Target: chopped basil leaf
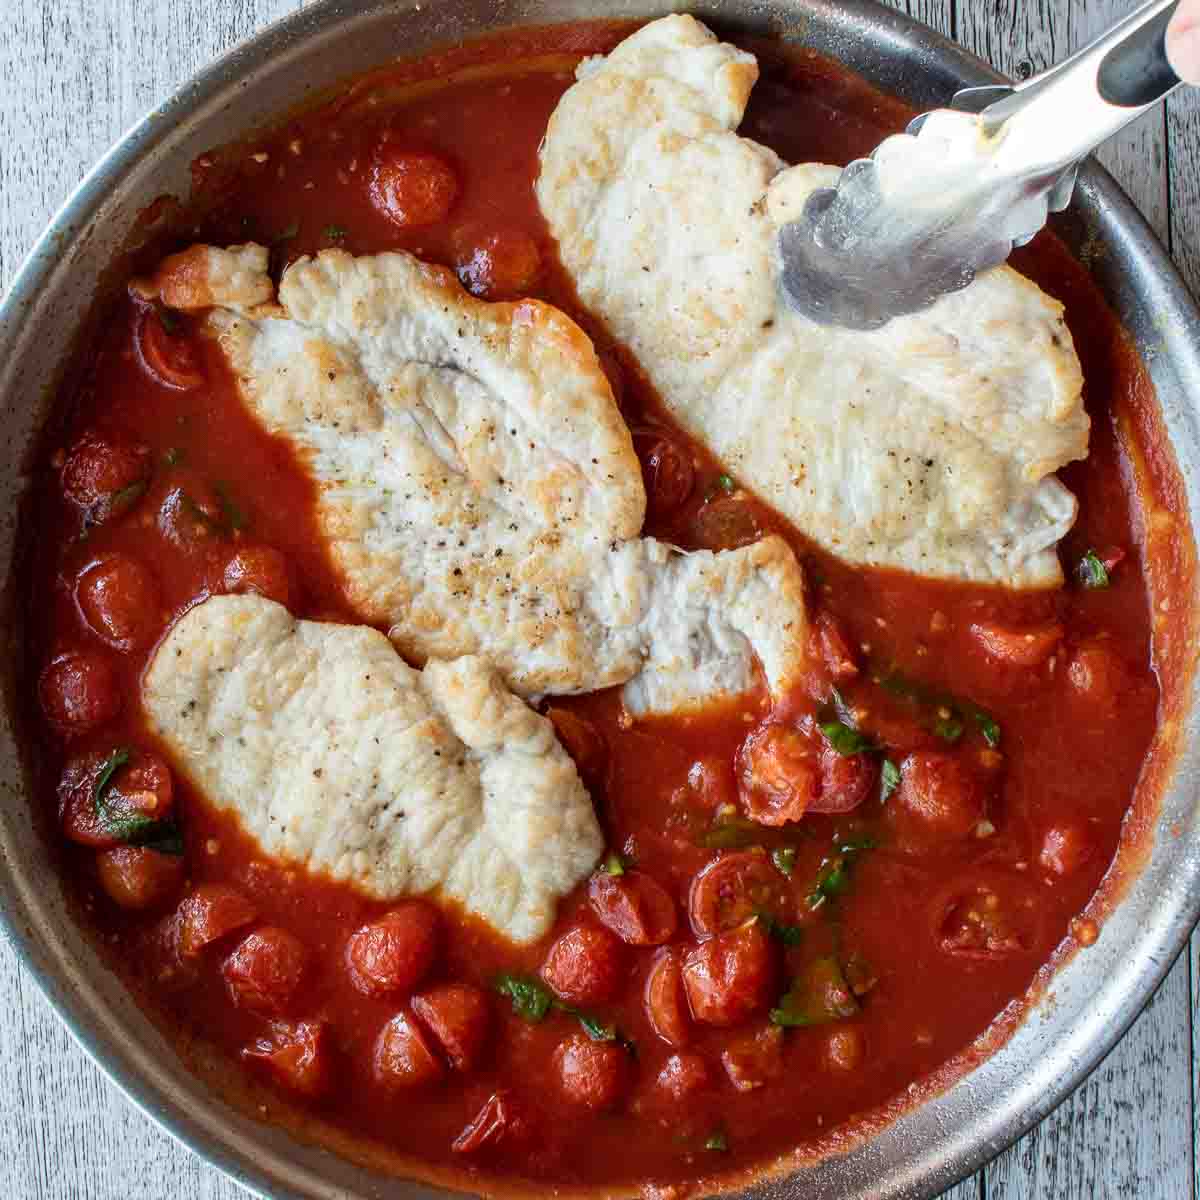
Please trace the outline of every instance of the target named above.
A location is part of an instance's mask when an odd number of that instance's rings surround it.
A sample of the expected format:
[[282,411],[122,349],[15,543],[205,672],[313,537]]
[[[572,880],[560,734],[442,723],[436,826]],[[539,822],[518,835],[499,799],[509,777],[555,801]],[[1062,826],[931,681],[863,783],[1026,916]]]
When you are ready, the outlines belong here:
[[700,847],[711,849],[744,848],[762,844],[764,831],[762,826],[754,822],[739,817],[729,820],[719,821],[701,835],[698,840]]
[[796,851],[795,847],[777,847],[771,854],[772,862],[779,871],[786,876],[791,876],[795,865]]
[[890,759],[885,758],[881,765],[881,779],[880,796],[881,802],[886,802],[899,784],[901,775],[899,767]]
[[495,988],[498,993],[511,999],[514,1013],[522,1019],[530,1023],[539,1023],[545,1018],[553,1003],[552,992],[542,983],[533,977],[509,974],[502,974],[496,979]]
[[957,742],[964,732],[964,726],[961,720],[953,716],[938,716],[933,725],[933,732],[940,738],[951,743]]
[[806,899],[810,909],[814,910],[845,892],[850,885],[850,867],[853,856],[862,851],[874,848],[877,844],[874,839],[866,835],[855,835],[844,838],[835,838],[836,852],[822,862],[812,891]]
[[876,848],[878,843],[875,838],[867,834],[856,834],[840,838],[835,836],[838,852],[842,854],[850,854]]
[[127,839],[132,844],[143,846],[161,853],[177,857],[182,856],[184,852],[184,844],[182,832],[177,823],[173,821],[152,822],[152,827],[144,838],[133,838]]
[[275,244],[290,240],[296,237],[299,231],[299,221],[293,220],[271,240]]
[[348,231],[346,228],[336,224],[329,224],[322,231],[322,237],[327,240],[332,241],[342,241],[347,235]]
[[171,447],[164,453],[164,460],[168,466],[173,466],[177,465],[184,459],[184,452],[181,448],[175,447]]
[[990,747],[995,748],[999,746],[1000,740],[1000,730],[998,725],[992,717],[982,710],[976,710],[973,717],[982,735]]
[[[938,736],[948,741],[957,741],[964,731],[964,720],[971,722],[992,748],[998,747],[1001,739],[1000,727],[990,713],[972,702],[905,676],[902,672],[893,668],[875,676],[877,682],[884,690],[921,708],[932,711],[927,720],[927,726]],[[941,717],[939,709],[949,713],[949,718]]]
[[1077,569],[1077,577],[1084,588],[1093,589],[1107,588],[1110,584],[1110,579],[1108,571],[1103,562],[1093,549],[1088,549],[1081,559]]
[[766,909],[756,909],[754,915],[764,925],[767,934],[788,947],[794,947],[800,944],[803,939],[804,931],[801,926],[786,923],[781,921]]
[[113,495],[110,505],[111,515],[120,515],[128,511],[145,493],[148,487],[148,481],[140,480],[119,490]]
[[727,494],[731,494],[735,489],[735,483],[732,477],[728,474],[722,473],[716,477],[716,483],[719,489]]
[[178,313],[160,303],[155,306],[157,315],[164,330],[168,335],[175,335],[180,330],[180,318]]
[[104,815],[105,806],[105,796],[115,774],[119,769],[129,763],[131,756],[131,751],[126,747],[119,747],[114,749],[103,763],[97,776],[93,790],[93,801],[95,813],[99,816]]
[[603,871],[611,876],[621,876],[625,874],[626,866],[622,856],[618,853],[614,852],[608,856],[603,864]]
[[727,1133],[724,1130],[718,1129],[711,1134],[704,1142],[704,1149],[709,1151],[723,1153],[728,1151],[729,1146]]
[[841,721],[820,723],[819,728],[835,751],[841,756],[851,756],[875,750],[876,746],[872,740]]
[[832,957],[821,957],[810,963],[800,975],[796,977],[776,1008],[770,1011],[769,1018],[773,1024],[785,1027],[804,1027],[829,1023],[850,1018],[858,1012],[860,1007],[837,960]]
[[595,1017],[572,1008],[567,1010],[577,1018],[588,1037],[595,1041],[610,1041],[617,1040],[617,1032],[613,1024],[607,1024]]

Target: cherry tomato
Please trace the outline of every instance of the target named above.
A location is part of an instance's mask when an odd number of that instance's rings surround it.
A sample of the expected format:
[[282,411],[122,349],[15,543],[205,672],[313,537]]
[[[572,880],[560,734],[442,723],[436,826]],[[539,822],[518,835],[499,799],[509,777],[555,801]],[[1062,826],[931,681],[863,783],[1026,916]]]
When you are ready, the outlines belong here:
[[275,548],[263,545],[253,545],[240,547],[226,565],[223,575],[223,587],[226,592],[235,594],[254,593],[290,608],[296,597],[291,568],[287,558]]
[[101,523],[128,510],[144,492],[152,471],[150,447],[113,436],[97,433],[89,433],[82,436],[67,453],[61,472],[61,485],[66,498],[82,509],[91,524]]
[[267,927],[250,934],[241,942],[224,962],[222,972],[233,1001],[240,1007],[265,1015],[282,1015],[297,990],[306,971],[308,954],[304,946],[294,935],[278,927]]
[[541,256],[535,240],[523,231],[512,229],[489,230],[472,225],[457,231],[453,238],[458,276],[466,289],[476,296],[489,300],[514,299],[528,294],[541,272]]
[[841,682],[855,678],[859,673],[859,667],[849,641],[837,620],[830,613],[822,612],[818,616],[814,625],[813,638],[814,647],[828,674],[833,680]]
[[163,537],[178,549],[192,555],[213,552],[225,534],[225,515],[219,498],[213,490],[198,478],[190,478],[184,483],[170,488],[164,497],[157,513],[157,526]]
[[757,518],[748,498],[736,495],[717,497],[707,502],[699,509],[693,523],[693,538],[700,547],[716,550],[734,549],[748,545],[760,539],[762,532]]
[[778,916],[787,911],[790,902],[786,882],[761,849],[724,853],[701,869],[693,879],[688,900],[690,924],[698,937],[709,937],[737,928],[759,912],[766,911]]
[[774,949],[759,922],[748,923],[705,941],[690,951],[685,958],[682,969],[683,979],[693,1016],[698,1021],[708,1025],[727,1026],[739,1024],[768,1003],[773,996],[777,971]]
[[100,882],[108,896],[120,907],[131,910],[142,910],[157,906],[170,898],[181,884],[184,874],[184,862],[181,856],[165,854],[146,847],[118,846],[98,853],[97,863]]
[[111,847],[126,841],[132,828],[144,825],[147,820],[163,821],[173,812],[173,780],[167,764],[155,754],[141,750],[129,752],[129,760],[110,774],[98,801],[97,788],[106,766],[112,762],[115,751],[92,752],[72,759],[67,764],[58,785],[60,820],[65,835],[72,841],[101,848]]
[[688,785],[712,811],[735,802],[737,798],[737,787],[731,761],[724,757],[709,756],[694,761],[688,771]]
[[550,949],[541,970],[542,978],[562,1000],[572,1004],[600,1003],[612,999],[621,984],[624,973],[623,949],[616,937],[605,928],[588,925],[579,925],[560,936]]
[[820,785],[817,795],[809,804],[809,812],[834,813],[845,813],[853,810],[878,790],[879,767],[874,758],[866,754],[843,755],[827,744],[820,752]]
[[679,953],[667,948],[655,958],[647,978],[644,999],[647,1016],[654,1031],[662,1040],[674,1047],[684,1046],[689,1041],[690,1025],[682,980]]
[[744,1092],[760,1088],[781,1075],[783,1068],[783,1029],[776,1025],[767,1025],[733,1038],[722,1051],[721,1060],[730,1081],[737,1091]]
[[359,990],[370,996],[399,991],[410,991],[420,983],[432,966],[440,946],[441,922],[438,911],[424,901],[408,901],[371,923],[355,931],[347,941],[345,956],[351,980]]
[[649,513],[660,518],[670,515],[682,507],[693,491],[695,480],[695,469],[690,453],[678,440],[654,428],[644,428],[633,431],[634,445],[640,459]]
[[982,874],[974,871],[944,887],[933,900],[934,937],[942,952],[957,958],[984,961],[996,961],[1027,953],[1035,948],[1040,925],[1038,903],[1027,882],[995,871]]
[[222,883],[208,883],[198,887],[181,902],[178,912],[179,952],[186,958],[197,956],[209,945],[254,921],[258,916],[256,906],[238,890]]
[[437,1082],[445,1075],[445,1067],[430,1047],[426,1036],[408,1014],[400,1012],[385,1024],[376,1042],[374,1057],[374,1072],[377,1082],[391,1091],[426,1086]]
[[371,173],[369,191],[371,201],[380,212],[398,226],[407,228],[434,224],[445,219],[457,199],[459,186],[455,171],[445,160],[432,153],[396,150],[386,145],[381,148]]
[[708,1089],[712,1083],[708,1066],[704,1058],[697,1054],[672,1054],[664,1064],[655,1081],[655,1089],[665,1099],[677,1103]]
[[615,1107],[627,1092],[630,1074],[628,1053],[614,1042],[597,1042],[580,1032],[560,1043],[553,1056],[553,1063],[562,1095],[570,1104],[589,1111],[599,1111]]
[[101,651],[90,649],[69,650],[54,658],[40,673],[38,689],[42,709],[50,724],[60,733],[67,736],[89,732],[111,721],[122,709],[122,698],[118,680],[108,655]]
[[1117,654],[1100,641],[1084,643],[1074,651],[1067,666],[1066,676],[1072,698],[1087,702],[1098,719],[1108,716],[1114,711],[1121,696],[1129,687],[1128,672]]
[[524,1141],[528,1138],[530,1130],[528,1117],[520,1103],[510,1090],[501,1089],[489,1097],[478,1113],[462,1131],[452,1144],[452,1152],[463,1154],[473,1154],[495,1148],[503,1144]]
[[739,752],[738,761],[744,809],[751,819],[768,826],[781,826],[801,819],[818,797],[821,779],[818,751],[811,738],[798,729],[777,723],[767,723],[750,732]]
[[450,984],[437,987],[412,998],[413,1011],[435,1037],[452,1066],[459,1071],[470,1071],[480,1057],[489,1030],[490,1012],[486,995],[479,989],[471,986]]
[[1032,667],[1044,662],[1056,648],[1062,639],[1064,631],[1062,626],[1056,623],[1049,623],[1021,628],[1015,628],[992,622],[978,622],[971,625],[971,633],[989,656],[1006,665],[1021,667]]
[[592,786],[599,786],[603,781],[608,759],[608,746],[603,736],[591,722],[566,708],[552,706],[544,713],[553,725],[560,743],[574,762],[583,781]]
[[114,553],[89,565],[80,575],[76,583],[75,598],[81,614],[90,629],[113,648],[126,652],[147,646],[157,635],[165,622],[160,594],[155,576],[138,560],[126,554]]
[[922,848],[949,841],[961,841],[972,835],[986,814],[987,792],[979,776],[956,753],[933,751],[917,751],[907,756],[902,762],[900,783],[885,806],[885,817],[894,831],[898,845],[906,849]]
[[[142,366],[155,381],[173,390],[190,390],[201,386],[205,380],[198,353],[186,333],[176,329],[169,333],[161,315],[154,307],[147,305],[142,310],[137,321],[137,347]],[[171,314],[172,325],[184,318]]]
[[324,1022],[280,1022],[273,1023],[271,1033],[242,1051],[243,1059],[262,1064],[279,1083],[290,1091],[310,1099],[318,1098],[327,1092],[331,1082],[332,1069],[330,1041],[327,1027]]
[[677,926],[677,915],[674,899],[652,876],[640,871],[628,871],[619,877],[601,871],[594,875],[589,883],[589,902],[599,921],[628,944],[642,946],[660,945],[670,940]]
[[1047,827],[1043,834],[1038,856],[1038,864],[1047,876],[1062,878],[1074,873],[1095,855],[1096,847],[1080,823],[1065,818]]

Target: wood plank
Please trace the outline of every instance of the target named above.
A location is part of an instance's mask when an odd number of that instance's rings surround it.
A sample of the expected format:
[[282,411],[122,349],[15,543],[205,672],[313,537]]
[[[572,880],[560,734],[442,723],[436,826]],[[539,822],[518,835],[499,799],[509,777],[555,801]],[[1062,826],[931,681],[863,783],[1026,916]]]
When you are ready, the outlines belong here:
[[1169,247],[1176,263],[1194,294],[1200,295],[1200,89],[1188,88],[1176,93],[1167,101],[1167,158],[1169,165],[1169,196],[1170,202]]

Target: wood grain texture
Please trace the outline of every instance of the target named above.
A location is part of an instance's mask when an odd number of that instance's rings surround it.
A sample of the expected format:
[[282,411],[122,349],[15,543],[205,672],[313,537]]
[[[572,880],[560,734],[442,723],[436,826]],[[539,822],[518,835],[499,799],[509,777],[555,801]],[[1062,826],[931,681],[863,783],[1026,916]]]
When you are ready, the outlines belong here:
[[[15,0],[0,28],[0,279],[4,287],[45,221],[99,154],[133,120],[214,55],[297,6],[296,0]],[[1200,1200],[1200,1173],[1193,1148],[1200,1131],[1200,939],[1193,939],[1191,965],[1181,958],[1146,1012],[1092,1078],[1038,1129],[980,1173],[946,1194],[945,1200],[1103,1200],[1134,1195],[1141,1200]],[[15,1200],[236,1200],[246,1194],[172,1142],[126,1103],[67,1037],[6,945],[0,942],[0,1198]],[[1128,131],[1100,155],[1168,243],[1194,289],[1200,282],[1200,105],[1191,94],[1178,97]],[[1050,65],[1133,4],[1130,0],[890,0],[895,6],[955,37],[1009,74],[1024,75]]]

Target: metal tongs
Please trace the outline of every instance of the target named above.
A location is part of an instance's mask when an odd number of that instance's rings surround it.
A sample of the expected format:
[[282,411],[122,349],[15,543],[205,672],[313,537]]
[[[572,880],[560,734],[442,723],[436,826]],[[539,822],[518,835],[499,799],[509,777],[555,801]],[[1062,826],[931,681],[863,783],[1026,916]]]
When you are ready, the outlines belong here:
[[1165,51],[1165,30],[1179,0],[1151,0],[1063,63],[1016,86],[973,87],[957,92],[949,107],[917,116],[903,134],[886,139],[869,158],[857,160],[843,170],[836,186],[811,193],[799,217],[779,230],[783,290],[793,307],[816,322],[860,329],[876,329],[895,317],[926,309],[942,296],[967,286],[979,273],[1005,262],[1014,246],[1024,245],[1044,226],[1049,212],[1064,209],[1071,199],[1079,163],[1086,154],[1181,85]]

